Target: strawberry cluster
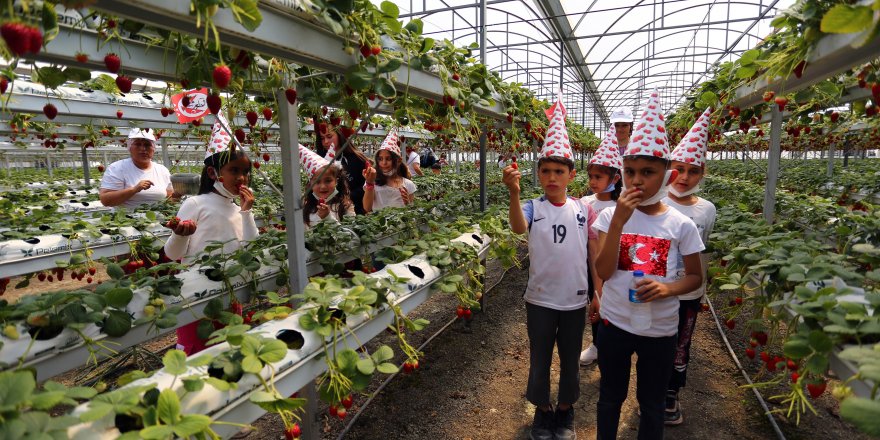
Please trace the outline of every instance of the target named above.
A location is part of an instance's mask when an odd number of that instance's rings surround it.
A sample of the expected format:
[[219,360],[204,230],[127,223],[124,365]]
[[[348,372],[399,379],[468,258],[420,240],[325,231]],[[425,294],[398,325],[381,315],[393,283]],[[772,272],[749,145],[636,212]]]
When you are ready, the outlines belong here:
[[38,27],[30,26],[20,22],[8,22],[0,25],[0,33],[10,51],[15,56],[20,57],[29,54],[35,54],[39,52],[43,44],[43,36]]

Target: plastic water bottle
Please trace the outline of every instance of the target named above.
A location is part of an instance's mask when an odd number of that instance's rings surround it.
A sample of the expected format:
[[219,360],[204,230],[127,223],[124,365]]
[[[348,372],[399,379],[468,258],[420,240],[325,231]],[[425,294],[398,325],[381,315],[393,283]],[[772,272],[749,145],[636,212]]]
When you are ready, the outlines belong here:
[[630,316],[630,325],[636,330],[646,330],[651,327],[652,321],[651,308],[651,304],[642,302],[637,297],[638,284],[644,279],[644,272],[636,269],[633,273],[629,288],[629,300],[632,304],[632,312]]

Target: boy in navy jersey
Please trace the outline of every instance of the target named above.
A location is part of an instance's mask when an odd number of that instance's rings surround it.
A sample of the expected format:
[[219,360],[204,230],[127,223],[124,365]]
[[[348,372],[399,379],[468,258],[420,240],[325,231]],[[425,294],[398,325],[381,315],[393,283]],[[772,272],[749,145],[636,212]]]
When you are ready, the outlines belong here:
[[[598,301],[590,304],[588,294],[588,278],[595,251],[596,236],[590,227],[596,216],[593,208],[566,194],[567,184],[576,176],[567,131],[564,124],[565,110],[560,100],[547,113],[550,123],[537,167],[540,183],[545,192],[543,196],[521,205],[519,180],[521,176],[514,163],[504,169],[503,180],[510,193],[509,219],[514,233],[529,233],[529,251],[530,257],[529,280],[524,296],[527,312],[527,325],[530,347],[530,366],[526,397],[536,408],[530,435],[531,440],[575,439],[573,405],[579,397],[579,370],[578,359],[582,346],[587,306],[598,312]],[[553,410],[550,398],[550,370],[554,344],[557,348],[560,360],[560,380],[556,411]]]

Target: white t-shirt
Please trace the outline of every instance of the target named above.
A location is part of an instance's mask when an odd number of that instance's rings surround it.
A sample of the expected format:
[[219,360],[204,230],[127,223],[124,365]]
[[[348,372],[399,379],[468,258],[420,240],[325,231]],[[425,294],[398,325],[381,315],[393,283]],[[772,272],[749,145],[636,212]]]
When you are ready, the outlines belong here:
[[[682,205],[674,201],[666,196],[662,201],[691,219],[696,225],[701,237],[704,247],[708,242],[708,238],[713,229],[716,217],[716,208],[713,203],[700,197],[694,205]],[[681,300],[691,300],[701,298],[705,292],[705,281],[702,286],[694,291],[677,297]],[[707,267],[708,254],[701,254],[704,271]],[[679,258],[680,277],[684,275],[684,265],[683,260]]]
[[183,262],[187,264],[191,263],[194,257],[213,241],[226,242],[223,247],[223,253],[233,252],[241,247],[242,241],[255,239],[259,234],[251,211],[242,212],[238,206],[232,200],[213,192],[188,198],[182,204],[177,215],[182,220],[194,220],[198,224],[195,233],[186,237],[172,234],[164,246],[167,257],[174,260],[183,258]]
[[528,241],[530,260],[528,285],[524,295],[525,302],[557,310],[574,310],[585,306],[589,303],[588,289],[589,281],[588,258],[588,240],[596,238],[596,234],[589,228],[597,216],[591,207],[573,198],[567,198],[564,205],[556,206],[543,196],[526,202],[523,206],[523,213],[529,225]]
[[416,171],[413,164],[420,164],[420,156],[414,151],[412,151],[408,154],[406,164],[411,176],[416,176]]
[[[601,315],[616,326],[632,334],[651,337],[671,336],[677,334],[679,301],[677,297],[666,298],[650,302],[652,319],[651,327],[643,331],[637,331],[630,324],[630,317],[633,312],[633,304],[629,302],[628,290],[633,270],[642,270],[647,278],[651,278],[665,283],[679,280],[678,255],[689,255],[703,251],[704,247],[694,222],[674,209],[668,207],[664,213],[650,216],[636,209],[623,228],[620,241],[617,269],[610,279],[604,282],[602,292]],[[593,226],[597,231],[607,233],[615,208],[609,208],[602,212]]]
[[142,180],[149,180],[154,183],[149,189],[140,191],[119,206],[134,208],[144,204],[160,202],[167,198],[167,191],[172,189],[170,172],[164,165],[153,162],[148,170],[142,170],[135,165],[130,157],[112,163],[105,171],[101,180],[101,189],[120,190],[132,187]]
[[[374,189],[374,199],[372,207],[373,212],[389,207],[401,207],[405,206],[404,201],[400,193],[400,189],[387,185],[379,185],[377,184]],[[414,194],[418,187],[409,179],[403,178],[403,187],[407,190],[409,194]]]
[[[311,213],[309,217],[309,223],[304,226],[308,229],[320,222],[325,221],[332,221],[338,223],[341,221],[338,215],[338,205],[330,205],[329,207],[330,209],[329,214],[323,219],[319,216],[317,212]],[[354,205],[350,203],[343,216],[356,216]]]
[[604,201],[598,200],[595,194],[590,195],[580,198],[581,202],[588,204],[593,207],[597,214],[601,213],[604,210],[611,207],[615,207],[617,203],[615,200]]

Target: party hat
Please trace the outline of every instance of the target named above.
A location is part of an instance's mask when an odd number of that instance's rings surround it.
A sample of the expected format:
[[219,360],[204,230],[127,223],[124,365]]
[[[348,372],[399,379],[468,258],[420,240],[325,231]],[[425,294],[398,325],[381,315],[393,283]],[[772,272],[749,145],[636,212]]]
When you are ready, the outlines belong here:
[[382,143],[379,150],[387,150],[395,154],[399,157],[401,157],[400,142],[400,137],[398,133],[397,128],[393,128],[393,129],[389,131]]
[[623,169],[622,159],[619,152],[618,142],[616,136],[616,131],[613,123],[606,134],[597,150],[591,159],[590,164],[600,165],[615,168],[619,170]]
[[708,107],[697,120],[692,127],[682,138],[679,144],[672,152],[669,159],[698,166],[704,166],[708,145],[708,129],[711,112]]
[[566,110],[562,101],[560,92],[556,102],[551,108],[545,111],[549,120],[549,124],[540,155],[542,157],[557,156],[573,160],[573,156],[569,136],[565,124]]
[[623,156],[641,155],[657,157],[665,159],[669,159],[669,150],[663,113],[659,101],[659,95],[656,89],[651,92],[645,108],[635,128],[631,139]]
[[[315,177],[320,171],[322,169],[331,163],[333,156],[332,149],[324,158],[306,147],[298,143],[301,165],[308,173],[310,178]],[[333,166],[339,166],[339,162],[333,162]]]
[[224,116],[222,111],[216,114],[216,120],[213,126],[211,138],[206,150],[205,156],[206,158],[214,154],[228,150],[229,143],[233,140],[227,130],[230,127]]

